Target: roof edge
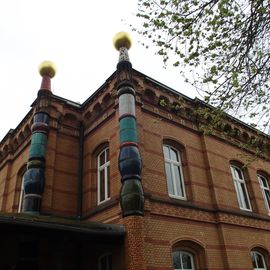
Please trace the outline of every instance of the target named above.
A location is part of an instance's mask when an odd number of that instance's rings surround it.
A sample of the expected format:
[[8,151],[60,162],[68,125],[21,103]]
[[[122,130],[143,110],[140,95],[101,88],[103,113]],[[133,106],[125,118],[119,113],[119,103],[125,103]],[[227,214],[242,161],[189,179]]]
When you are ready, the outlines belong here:
[[125,234],[125,230],[123,225],[113,224],[108,224],[90,221],[83,221],[74,219],[62,218],[50,216],[35,216],[23,214],[18,214],[0,213],[0,224],[14,225],[31,227],[51,229],[66,231],[75,232],[79,232],[91,234],[101,235],[105,235],[124,236]]

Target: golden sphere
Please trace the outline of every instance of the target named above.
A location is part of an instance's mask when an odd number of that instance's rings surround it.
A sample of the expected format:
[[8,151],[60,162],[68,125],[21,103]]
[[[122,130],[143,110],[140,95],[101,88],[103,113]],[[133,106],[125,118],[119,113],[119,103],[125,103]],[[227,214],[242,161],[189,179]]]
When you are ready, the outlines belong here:
[[53,78],[55,76],[56,72],[56,67],[54,63],[50,61],[43,61],[39,66],[39,72],[41,76],[50,76],[48,77]]
[[124,47],[128,49],[131,47],[132,41],[131,37],[130,36],[127,32],[118,32],[114,37],[113,39],[113,43],[116,49],[118,50],[122,47]]

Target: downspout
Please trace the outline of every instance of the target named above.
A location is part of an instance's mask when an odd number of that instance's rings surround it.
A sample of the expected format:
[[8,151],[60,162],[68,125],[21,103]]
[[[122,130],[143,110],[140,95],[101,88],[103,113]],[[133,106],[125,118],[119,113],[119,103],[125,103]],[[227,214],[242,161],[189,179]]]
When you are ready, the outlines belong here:
[[80,123],[79,132],[79,148],[78,173],[78,187],[77,206],[77,219],[81,219],[82,215],[83,196],[83,166],[84,148],[84,126],[82,122]]

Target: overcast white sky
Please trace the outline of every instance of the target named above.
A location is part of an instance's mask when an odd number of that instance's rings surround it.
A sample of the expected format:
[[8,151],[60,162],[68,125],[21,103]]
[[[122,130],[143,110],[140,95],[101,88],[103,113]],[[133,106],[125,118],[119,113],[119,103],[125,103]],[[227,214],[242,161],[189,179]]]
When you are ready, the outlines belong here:
[[[92,1],[86,0],[10,0],[6,1],[0,0],[0,120],[1,125],[0,132],[0,141],[11,128],[15,128],[30,109],[30,105],[36,97],[41,81],[37,68],[43,60],[52,60],[57,66],[57,73],[52,82],[53,93],[76,102],[83,102],[115,71],[118,58],[118,53],[112,45],[112,39],[115,33],[123,30],[131,32],[123,21],[129,23],[134,21],[137,7],[137,0]],[[185,85],[177,70],[173,68],[165,70],[161,59],[154,54],[153,50],[147,50],[138,43],[140,37],[132,33],[133,39],[133,44],[130,50],[130,58],[134,68],[159,81],[193,98],[195,93],[188,85]]]

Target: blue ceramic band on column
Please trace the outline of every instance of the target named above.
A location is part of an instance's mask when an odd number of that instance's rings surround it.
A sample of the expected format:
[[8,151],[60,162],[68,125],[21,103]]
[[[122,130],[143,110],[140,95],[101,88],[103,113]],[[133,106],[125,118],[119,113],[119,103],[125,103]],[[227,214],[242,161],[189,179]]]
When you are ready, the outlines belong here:
[[44,169],[42,168],[32,168],[27,170],[24,176],[24,190],[26,194],[41,194],[43,190],[44,186]]
[[48,124],[49,122],[49,115],[47,113],[41,112],[37,112],[34,116],[34,123],[41,122],[39,123],[44,123]]
[[124,181],[130,178],[135,177],[140,180],[141,169],[142,167],[142,162],[139,150],[136,146],[125,146],[120,149],[119,158],[119,170],[122,177],[122,181]]

